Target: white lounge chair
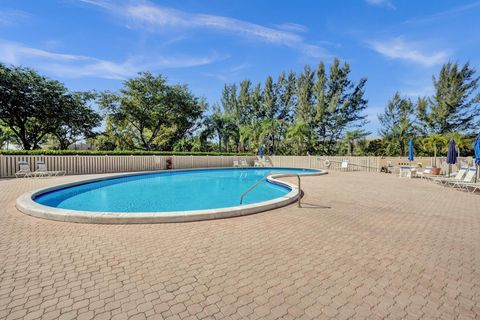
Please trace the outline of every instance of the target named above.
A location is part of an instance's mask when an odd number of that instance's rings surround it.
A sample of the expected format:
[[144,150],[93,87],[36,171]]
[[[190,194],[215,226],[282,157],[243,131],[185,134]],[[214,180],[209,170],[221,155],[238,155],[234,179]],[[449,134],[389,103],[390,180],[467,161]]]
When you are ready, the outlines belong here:
[[37,164],[37,169],[33,174],[38,177],[52,176],[65,175],[65,171],[50,171],[48,170],[46,165],[45,162],[41,161],[38,161]]
[[240,162],[240,166],[244,167],[248,167],[249,166],[246,160],[241,160]]
[[475,182],[473,183],[466,183],[462,184],[462,187],[469,191],[471,190],[472,193],[476,192],[477,190],[480,191],[480,182]]
[[466,167],[461,167],[458,171],[457,173],[453,173],[451,176],[447,177],[430,177],[431,180],[442,184],[448,183],[450,181],[461,181],[464,177],[468,170],[468,168]]
[[449,185],[455,188],[456,187],[460,187],[465,184],[469,183],[473,183],[475,179],[476,174],[476,170],[473,166],[472,168],[470,168],[463,179],[454,181],[455,180],[450,180],[445,183],[447,185]]
[[15,175],[17,178],[22,177],[31,177],[33,174],[33,172],[31,171],[29,163],[25,161],[22,161],[18,162],[19,167],[19,171],[16,172]]
[[240,165],[238,160],[234,160],[233,163],[233,167],[239,167]]

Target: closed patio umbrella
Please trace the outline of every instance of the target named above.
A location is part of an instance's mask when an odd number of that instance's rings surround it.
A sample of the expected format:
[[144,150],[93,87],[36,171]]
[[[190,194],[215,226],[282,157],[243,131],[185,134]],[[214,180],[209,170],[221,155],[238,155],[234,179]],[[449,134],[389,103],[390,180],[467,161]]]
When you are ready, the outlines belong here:
[[409,146],[408,153],[408,159],[409,161],[413,161],[414,159],[414,146],[413,141],[411,138],[408,143],[408,148]]
[[449,145],[446,162],[449,164],[449,175],[451,171],[451,165],[456,163],[457,161],[457,154],[456,149],[455,142],[452,138],[449,143]]
[[261,160],[263,157],[263,146],[260,146],[259,152],[259,156]]
[[[475,157],[475,163],[477,167],[477,173],[478,171],[478,166],[480,166],[480,133],[476,138],[473,145],[474,149]],[[478,173],[477,174],[478,176]]]

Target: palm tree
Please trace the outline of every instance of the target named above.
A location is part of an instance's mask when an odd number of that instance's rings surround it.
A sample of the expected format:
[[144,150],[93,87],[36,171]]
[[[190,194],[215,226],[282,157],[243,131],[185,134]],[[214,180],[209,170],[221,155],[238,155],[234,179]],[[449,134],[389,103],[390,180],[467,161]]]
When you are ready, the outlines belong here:
[[287,128],[287,138],[292,144],[295,147],[297,156],[304,154],[307,148],[312,132],[311,128],[303,121],[300,121],[293,124]]
[[429,151],[433,151],[434,157],[433,166],[436,167],[437,150],[438,150],[439,145],[446,145],[446,141],[445,136],[444,136],[440,134],[430,134],[421,140],[421,145],[424,150]]
[[206,120],[206,125],[217,135],[219,151],[223,151],[222,146],[228,151],[228,144],[230,140],[236,133],[236,128],[233,117],[231,115],[217,111],[216,111]]
[[362,130],[353,130],[355,131],[350,131],[346,132],[344,140],[347,146],[347,154],[351,157],[355,148],[355,147],[360,140],[365,138],[369,133]]
[[261,141],[264,141],[267,147],[267,152],[269,153],[273,153],[273,155],[276,151],[278,133],[280,128],[280,121],[277,119],[270,119],[266,120],[262,120],[260,124],[261,130]]

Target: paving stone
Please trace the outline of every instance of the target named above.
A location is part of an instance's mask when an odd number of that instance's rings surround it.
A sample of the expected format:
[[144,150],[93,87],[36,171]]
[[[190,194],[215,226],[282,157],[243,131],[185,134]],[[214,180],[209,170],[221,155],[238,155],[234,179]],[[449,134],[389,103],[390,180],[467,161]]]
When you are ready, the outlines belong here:
[[24,192],[38,188],[76,180],[88,176],[72,176],[43,179],[0,179],[0,319],[228,319],[480,319],[480,195],[449,189],[420,179],[400,179],[392,175],[350,172],[346,173],[333,172],[326,176],[302,178],[302,187],[305,193],[302,209],[293,205],[267,212],[238,218],[178,224],[124,225],[103,225],[64,223],[33,218],[16,211],[15,199]]

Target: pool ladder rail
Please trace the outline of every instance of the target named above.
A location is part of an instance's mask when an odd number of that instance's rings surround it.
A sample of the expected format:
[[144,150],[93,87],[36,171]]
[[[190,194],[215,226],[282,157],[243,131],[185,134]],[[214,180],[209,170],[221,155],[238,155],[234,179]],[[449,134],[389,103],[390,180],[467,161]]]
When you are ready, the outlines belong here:
[[276,172],[270,172],[256,182],[243,193],[240,198],[240,205],[244,204],[243,203],[243,200],[246,195],[253,190],[262,182],[268,178],[268,176],[277,174],[281,174],[282,176],[280,177],[291,177],[296,176],[298,180],[298,187],[299,191],[297,204],[298,202],[298,204],[299,209],[301,206],[301,192],[302,194],[301,185],[301,179],[299,174],[293,173],[286,173],[280,172],[274,173]]

